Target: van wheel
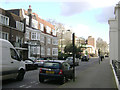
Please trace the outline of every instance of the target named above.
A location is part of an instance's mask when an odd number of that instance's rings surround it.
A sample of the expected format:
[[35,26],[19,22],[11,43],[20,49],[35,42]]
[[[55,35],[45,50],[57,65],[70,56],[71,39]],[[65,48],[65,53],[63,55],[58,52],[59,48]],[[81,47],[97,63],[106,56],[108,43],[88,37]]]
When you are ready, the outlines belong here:
[[24,77],[25,71],[24,70],[20,70],[16,79],[19,81],[22,81]]

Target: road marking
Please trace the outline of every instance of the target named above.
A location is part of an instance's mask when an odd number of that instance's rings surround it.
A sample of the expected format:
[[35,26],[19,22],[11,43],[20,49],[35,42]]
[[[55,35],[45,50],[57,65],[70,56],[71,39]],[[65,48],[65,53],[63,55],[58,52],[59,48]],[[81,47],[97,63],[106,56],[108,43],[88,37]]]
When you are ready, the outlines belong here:
[[25,87],[27,88],[31,88],[33,86],[27,86],[29,87]]
[[18,86],[22,88],[23,87],[27,85],[20,85],[22,86]]

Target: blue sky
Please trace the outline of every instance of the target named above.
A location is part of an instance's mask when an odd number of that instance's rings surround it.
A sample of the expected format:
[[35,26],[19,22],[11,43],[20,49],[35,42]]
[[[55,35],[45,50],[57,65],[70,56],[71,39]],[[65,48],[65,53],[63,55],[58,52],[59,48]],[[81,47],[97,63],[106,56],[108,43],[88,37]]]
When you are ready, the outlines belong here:
[[75,33],[78,37],[82,37],[86,38],[90,35],[94,37],[96,39],[99,37],[101,37],[105,42],[106,40],[108,44],[109,42],[109,30],[108,19],[114,17],[114,8],[116,4],[117,4],[119,0],[109,0],[109,2],[104,0],[69,0],[70,1],[64,0],[59,1],[51,0],[47,1],[47,0],[27,0],[29,1],[25,0],[2,0],[0,3],[0,7],[4,9],[18,9],[22,8],[26,10],[28,9],[29,5],[31,5],[32,11],[38,14],[41,18],[46,20],[47,19],[53,19],[66,25],[72,27],[73,32],[75,32]]

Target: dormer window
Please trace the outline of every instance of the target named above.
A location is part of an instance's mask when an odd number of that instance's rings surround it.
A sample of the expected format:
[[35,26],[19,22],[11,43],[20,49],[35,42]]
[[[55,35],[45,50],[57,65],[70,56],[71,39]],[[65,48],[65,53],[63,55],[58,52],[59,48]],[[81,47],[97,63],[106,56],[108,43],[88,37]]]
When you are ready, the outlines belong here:
[[24,24],[22,22],[16,21],[16,27],[18,30],[23,32],[24,30]]

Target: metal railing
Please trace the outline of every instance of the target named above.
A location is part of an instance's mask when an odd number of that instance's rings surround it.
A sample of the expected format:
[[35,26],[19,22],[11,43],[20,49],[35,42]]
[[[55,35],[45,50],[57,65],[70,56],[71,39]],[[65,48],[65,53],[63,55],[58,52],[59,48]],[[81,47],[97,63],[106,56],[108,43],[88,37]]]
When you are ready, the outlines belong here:
[[113,66],[118,79],[120,82],[120,61],[116,60],[112,60],[112,64]]

